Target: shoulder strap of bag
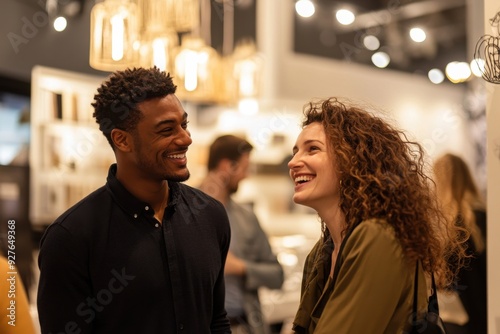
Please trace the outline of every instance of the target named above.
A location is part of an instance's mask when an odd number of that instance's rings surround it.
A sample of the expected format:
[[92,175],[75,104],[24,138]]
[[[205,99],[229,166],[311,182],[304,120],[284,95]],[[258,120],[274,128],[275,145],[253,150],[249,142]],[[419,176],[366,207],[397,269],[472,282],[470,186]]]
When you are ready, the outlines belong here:
[[[432,291],[432,292],[429,298],[428,307],[428,312],[431,313],[431,312],[436,314],[439,315],[439,308],[437,296],[437,290],[434,275],[435,274],[431,273]],[[419,263],[417,259],[416,268],[414,282],[414,289],[413,310],[413,314],[417,315],[418,299],[418,273]]]

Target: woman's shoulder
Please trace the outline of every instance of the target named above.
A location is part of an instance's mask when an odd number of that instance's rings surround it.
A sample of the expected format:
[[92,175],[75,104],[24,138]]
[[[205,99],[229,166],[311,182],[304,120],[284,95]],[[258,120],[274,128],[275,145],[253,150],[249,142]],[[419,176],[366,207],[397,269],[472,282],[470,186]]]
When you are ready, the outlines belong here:
[[391,239],[395,238],[395,232],[393,228],[385,219],[373,218],[362,221],[352,232],[353,235],[357,234],[361,234],[365,237],[380,237],[381,234],[386,237]]
[[360,223],[352,232],[346,243],[346,248],[365,248],[375,250],[394,252],[401,252],[401,247],[396,235],[393,227],[384,219],[377,219],[368,219]]

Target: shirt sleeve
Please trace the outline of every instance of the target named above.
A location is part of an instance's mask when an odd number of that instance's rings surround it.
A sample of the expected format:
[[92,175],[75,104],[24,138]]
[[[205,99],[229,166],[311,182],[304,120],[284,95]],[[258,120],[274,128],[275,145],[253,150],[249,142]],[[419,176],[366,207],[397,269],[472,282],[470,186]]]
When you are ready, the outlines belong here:
[[91,333],[91,314],[84,314],[90,310],[85,303],[87,302],[91,293],[90,279],[87,267],[88,262],[85,249],[81,241],[77,240],[71,233],[59,224],[53,224],[48,229],[42,239],[38,262],[39,260],[40,276],[37,300],[40,324],[42,333],[74,332]]
[[224,229],[222,233],[220,246],[221,258],[222,264],[213,291],[213,313],[211,327],[211,333],[216,334],[218,333],[223,334],[227,334],[231,333],[229,321],[227,317],[227,313],[225,309],[225,293],[224,270],[227,255],[229,248],[231,235],[230,232],[229,221],[225,210],[222,210],[221,216],[224,221]]
[[399,242],[388,228],[378,223],[362,223],[353,233],[347,241],[342,254],[343,262],[337,276],[335,287],[327,302],[316,327],[315,334],[322,334],[331,333],[334,329],[336,334],[367,333],[373,334],[384,333],[394,312],[398,308],[408,275],[408,266],[403,257]]
[[258,247],[254,247],[260,251],[256,258],[256,261],[245,260],[247,268],[246,277],[246,288],[250,290],[257,290],[258,288],[263,286],[272,289],[280,289],[284,280],[284,276],[282,267],[278,261],[276,256],[273,252],[267,236],[261,227],[256,217],[255,218],[257,232],[254,241]]

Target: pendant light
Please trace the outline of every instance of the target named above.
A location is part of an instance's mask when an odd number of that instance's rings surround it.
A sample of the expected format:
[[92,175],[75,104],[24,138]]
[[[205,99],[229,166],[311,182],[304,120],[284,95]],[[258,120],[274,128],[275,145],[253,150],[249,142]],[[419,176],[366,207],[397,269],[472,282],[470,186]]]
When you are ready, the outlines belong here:
[[174,67],[174,80],[178,86],[176,93],[180,99],[209,103],[208,102],[218,102],[218,94],[222,81],[220,77],[221,61],[217,52],[211,47],[205,44],[202,38],[188,35],[183,37],[181,45],[174,53],[175,62]]
[[138,9],[136,4],[127,0],[105,0],[104,2],[98,3],[92,8],[91,15],[90,52],[89,60],[90,66],[96,69],[106,71],[114,71],[138,65],[138,20],[137,13]]

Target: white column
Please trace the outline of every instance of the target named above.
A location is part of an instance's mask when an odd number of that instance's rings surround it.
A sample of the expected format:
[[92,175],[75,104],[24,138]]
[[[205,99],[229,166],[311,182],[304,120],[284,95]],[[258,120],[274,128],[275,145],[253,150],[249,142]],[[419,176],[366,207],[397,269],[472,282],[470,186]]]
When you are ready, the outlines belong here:
[[276,96],[279,61],[278,52],[278,29],[276,29],[277,19],[279,20],[279,0],[257,0],[257,13],[256,18],[257,22],[256,26],[257,42],[258,50],[263,54],[264,60],[264,65],[262,79],[262,87],[261,100],[273,100]]
[[[487,237],[488,271],[488,333],[493,334],[500,334],[500,269],[498,257],[500,253],[500,142],[500,85],[496,85],[488,83],[486,85],[488,94],[486,110],[487,116],[487,216],[487,227],[488,239]],[[500,9],[500,5],[497,0],[484,0],[484,33],[491,35],[492,29],[489,20],[495,16]]]

